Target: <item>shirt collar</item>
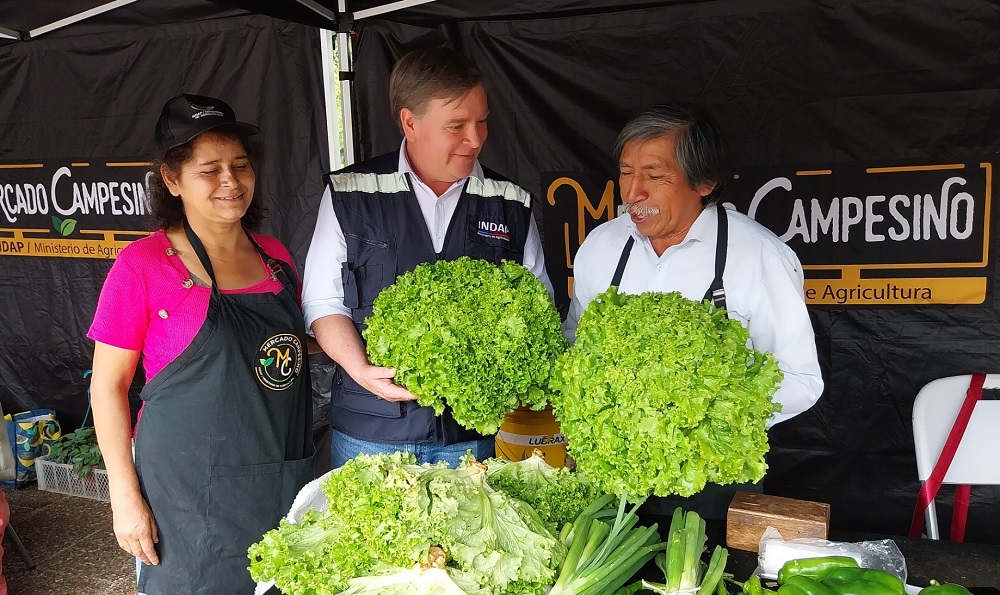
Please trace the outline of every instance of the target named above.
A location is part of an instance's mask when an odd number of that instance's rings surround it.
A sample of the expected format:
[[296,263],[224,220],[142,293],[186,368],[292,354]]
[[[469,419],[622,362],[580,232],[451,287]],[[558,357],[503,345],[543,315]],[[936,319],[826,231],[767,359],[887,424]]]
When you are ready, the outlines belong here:
[[[401,143],[399,153],[399,157],[396,175],[400,178],[405,178],[405,174],[410,174],[415,180],[419,180],[419,178],[413,169],[407,156],[406,149],[406,139],[404,138]],[[477,158],[474,164],[470,175],[482,181],[486,179],[481,165]],[[465,179],[455,182],[464,185]]]

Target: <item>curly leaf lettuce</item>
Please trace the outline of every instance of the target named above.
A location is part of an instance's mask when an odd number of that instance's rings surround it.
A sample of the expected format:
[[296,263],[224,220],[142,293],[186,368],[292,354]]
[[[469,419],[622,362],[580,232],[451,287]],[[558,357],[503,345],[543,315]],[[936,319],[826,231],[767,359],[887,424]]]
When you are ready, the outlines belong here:
[[555,570],[565,558],[565,547],[549,530],[531,508],[522,502],[491,488],[487,482],[486,466],[472,461],[456,469],[431,470],[422,474],[420,480],[418,505],[428,517],[442,520],[442,531],[438,536],[438,543],[468,579],[477,581],[480,587],[494,593],[544,593],[555,578]]
[[359,456],[332,473],[322,487],[329,505],[325,512],[307,511],[297,525],[282,520],[278,528],[265,534],[262,540],[249,548],[251,576],[257,581],[273,580],[285,595],[332,595],[344,589],[351,578],[372,574],[384,567],[407,567],[418,561],[425,561],[435,528],[435,520],[419,514],[408,500],[407,495],[416,483],[417,473],[424,468],[416,465],[412,454],[396,453],[375,457]]
[[555,468],[548,464],[538,451],[528,458],[521,461],[511,461],[495,458],[484,461],[488,468],[487,479],[489,485],[529,504],[542,520],[558,531],[566,523],[573,520],[602,494],[583,473],[572,472],[565,468]]
[[780,407],[771,401],[782,375],[773,356],[747,348],[748,332],[738,321],[728,319],[724,310],[684,298],[678,293],[619,294],[613,286],[589,305],[578,326],[576,343],[557,360],[551,381],[553,407],[578,467],[605,493],[626,493],[640,497],[647,494],[688,496],[700,491],[709,482],[722,484],[760,480],[766,469],[764,455],[768,449],[766,422]]
[[[474,460],[455,470],[442,465],[416,465],[412,454],[396,453],[389,455],[360,455],[332,473],[322,486],[327,503],[327,510],[306,512],[298,525],[284,521],[249,548],[251,576],[257,581],[273,581],[285,595],[334,595],[352,587],[385,587],[388,591],[393,579],[382,576],[432,561],[431,551],[442,548],[449,560],[449,575],[468,595],[542,595],[553,581],[567,550],[526,504],[488,486],[484,466]],[[351,581],[360,577],[382,577],[363,581]]]
[[523,402],[537,409],[546,405],[546,387],[555,358],[567,348],[561,332],[559,315],[545,286],[521,265],[505,260],[499,267],[485,261],[463,257],[456,260],[425,264],[399,277],[377,297],[363,334],[371,363],[397,369],[396,381],[418,396],[420,405],[433,407],[439,416],[448,405],[457,423],[485,435],[494,434],[505,416]]

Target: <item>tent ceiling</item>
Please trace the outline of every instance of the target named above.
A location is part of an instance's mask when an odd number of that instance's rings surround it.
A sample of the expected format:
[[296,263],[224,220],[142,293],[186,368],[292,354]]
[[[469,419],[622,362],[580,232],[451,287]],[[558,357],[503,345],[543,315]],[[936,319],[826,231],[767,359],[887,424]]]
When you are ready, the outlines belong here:
[[[0,0],[0,32],[11,31],[35,37],[58,37],[98,33],[124,28],[133,28],[157,24],[168,24],[203,20],[247,14],[247,10],[204,0],[138,0],[128,3],[124,0],[113,2],[109,0],[61,0],[57,2],[26,2],[22,0]],[[96,9],[109,6],[114,8],[55,30],[32,35],[31,32]],[[0,41],[12,42],[0,35]]]
[[[337,24],[328,18],[338,13],[339,0],[61,0],[57,2],[26,2],[22,0],[0,0],[0,43],[15,41],[4,37],[4,33],[18,35],[25,34],[100,7],[112,9],[75,24],[70,34],[60,29],[43,34],[55,36],[84,34],[121,27],[129,27],[203,20],[249,13],[257,13],[318,27],[335,28]],[[424,26],[434,26],[447,21],[536,18],[629,10],[659,6],[686,4],[696,0],[455,0],[345,0],[349,12],[360,18],[368,17]]]

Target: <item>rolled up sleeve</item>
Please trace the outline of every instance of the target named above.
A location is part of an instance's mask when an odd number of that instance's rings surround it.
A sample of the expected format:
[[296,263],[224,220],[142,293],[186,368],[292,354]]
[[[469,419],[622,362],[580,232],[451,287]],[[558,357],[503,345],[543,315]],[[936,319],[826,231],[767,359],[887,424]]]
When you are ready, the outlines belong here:
[[328,187],[323,194],[318,212],[316,224],[305,262],[303,277],[302,304],[306,327],[311,334],[311,326],[317,319],[336,314],[351,316],[351,309],[345,306],[342,273],[342,268],[347,259],[347,247],[344,235],[332,205],[331,191]]

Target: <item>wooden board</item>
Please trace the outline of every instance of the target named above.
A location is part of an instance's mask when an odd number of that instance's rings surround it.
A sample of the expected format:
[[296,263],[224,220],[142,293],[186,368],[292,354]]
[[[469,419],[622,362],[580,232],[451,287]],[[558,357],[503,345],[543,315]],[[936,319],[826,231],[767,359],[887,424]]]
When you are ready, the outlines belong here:
[[759,493],[737,492],[728,510],[726,539],[728,547],[757,552],[759,541],[767,527],[775,527],[785,540],[807,537],[826,538],[828,534],[830,511],[830,504],[773,496]]

